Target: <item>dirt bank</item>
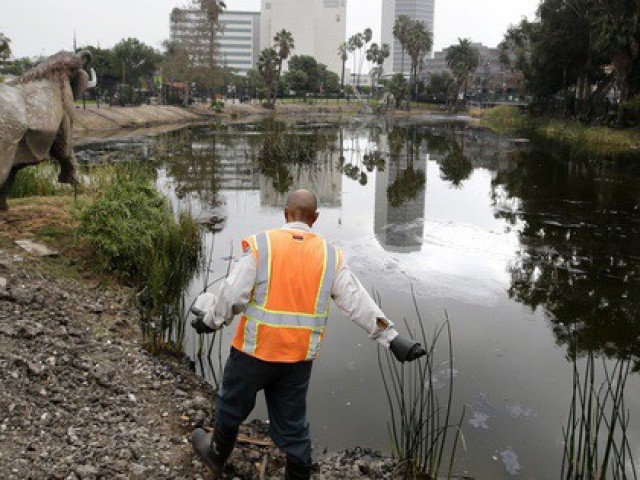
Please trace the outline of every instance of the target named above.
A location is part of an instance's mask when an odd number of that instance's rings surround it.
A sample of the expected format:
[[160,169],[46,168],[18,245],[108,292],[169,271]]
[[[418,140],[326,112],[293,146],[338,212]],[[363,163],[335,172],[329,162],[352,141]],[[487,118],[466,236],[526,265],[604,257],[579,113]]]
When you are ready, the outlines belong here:
[[[217,113],[204,106],[197,106],[186,108],[170,106],[109,107],[97,108],[93,106],[84,109],[77,107],[75,113],[74,134],[78,139],[108,137],[124,130],[132,131],[143,128],[160,127],[168,128],[191,123],[218,121],[229,123],[244,123],[258,121],[266,117],[273,117],[280,120],[335,121],[353,117],[375,118],[374,114],[361,114],[361,105],[355,101],[350,103],[324,103],[319,101],[315,103],[293,103],[289,102],[278,104],[275,110],[269,110],[257,104],[226,104],[223,112]],[[434,114],[443,113],[426,107],[421,107],[408,111],[402,110],[390,111],[384,114],[383,118],[408,119],[418,119]]]
[[171,106],[158,106],[147,105],[135,107],[105,107],[101,108],[91,107],[86,109],[76,108],[75,115],[74,130],[76,134],[113,131],[123,129],[130,129],[162,125],[205,121],[208,117],[207,112],[196,109],[188,109]]
[[[46,478],[56,479],[77,478],[146,478],[150,479],[209,478],[206,469],[194,456],[188,442],[190,433],[196,425],[211,426],[214,394],[209,386],[193,373],[189,360],[151,355],[142,346],[136,310],[131,300],[132,292],[92,273],[86,267],[88,255],[72,244],[73,220],[69,213],[71,198],[12,200],[11,210],[0,214],[0,374],[3,380],[0,399],[0,470],[7,479]],[[242,434],[253,441],[241,443],[232,456],[227,479],[257,479],[264,463],[267,468],[264,478],[283,479],[284,454],[268,443],[268,426],[263,422],[255,421],[243,427]],[[373,451],[357,448],[346,452],[319,456],[314,479],[357,478],[394,478],[396,462]],[[18,237],[47,242],[61,254],[52,258],[31,258],[13,243]]]

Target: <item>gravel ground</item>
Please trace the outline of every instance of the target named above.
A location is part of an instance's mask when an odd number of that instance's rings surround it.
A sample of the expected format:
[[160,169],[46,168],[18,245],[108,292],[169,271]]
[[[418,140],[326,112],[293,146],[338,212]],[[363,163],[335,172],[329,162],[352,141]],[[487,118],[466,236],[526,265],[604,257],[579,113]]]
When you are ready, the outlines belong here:
[[[0,471],[3,479],[88,479],[105,478],[186,479],[211,478],[202,464],[194,457],[189,441],[190,433],[196,425],[211,427],[214,396],[211,387],[193,373],[188,360],[153,356],[142,348],[136,315],[129,305],[127,290],[105,285],[94,279],[71,279],[47,267],[47,261],[27,258],[11,247],[0,251],[0,374],[3,382],[0,391]],[[367,449],[356,448],[340,453],[329,453],[318,458],[314,479],[357,478],[394,478],[395,461]],[[252,442],[240,443],[232,457],[225,479],[283,478],[284,456],[277,448]],[[243,427],[242,434],[253,440],[268,442],[268,427],[264,422],[254,421]]]

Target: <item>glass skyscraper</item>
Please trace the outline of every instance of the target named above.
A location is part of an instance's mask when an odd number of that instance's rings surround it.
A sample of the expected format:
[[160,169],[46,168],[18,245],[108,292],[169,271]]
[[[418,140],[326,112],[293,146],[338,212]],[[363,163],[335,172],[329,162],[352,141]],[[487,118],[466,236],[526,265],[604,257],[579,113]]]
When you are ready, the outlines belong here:
[[408,76],[411,65],[411,61],[406,52],[403,59],[401,44],[393,37],[393,28],[396,18],[400,15],[406,15],[410,18],[422,21],[431,32],[434,32],[434,22],[435,0],[382,0],[382,42],[391,45],[391,55],[384,64],[384,74],[400,73],[403,72]]

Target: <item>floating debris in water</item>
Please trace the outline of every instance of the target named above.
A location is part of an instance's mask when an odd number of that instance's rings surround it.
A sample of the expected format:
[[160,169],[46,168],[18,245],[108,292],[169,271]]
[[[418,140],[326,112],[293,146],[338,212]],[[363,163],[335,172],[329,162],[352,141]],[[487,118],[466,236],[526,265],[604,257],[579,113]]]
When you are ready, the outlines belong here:
[[501,459],[508,473],[512,475],[518,475],[521,468],[521,465],[518,460],[518,456],[510,447],[505,450],[500,452]]
[[514,419],[522,418],[526,418],[530,417],[532,413],[532,409],[518,404],[508,405],[507,404],[506,409],[509,415]]
[[470,425],[477,429],[489,429],[488,423],[489,415],[485,413],[477,411],[474,411],[473,417],[469,421]]

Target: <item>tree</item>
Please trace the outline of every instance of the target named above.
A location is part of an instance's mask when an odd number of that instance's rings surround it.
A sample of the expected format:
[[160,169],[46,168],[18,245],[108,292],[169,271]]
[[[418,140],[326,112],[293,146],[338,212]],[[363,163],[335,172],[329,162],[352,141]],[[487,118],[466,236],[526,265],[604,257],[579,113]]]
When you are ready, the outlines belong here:
[[[419,66],[421,65],[423,57],[430,52],[433,44],[433,34],[422,21],[416,20],[412,20],[409,24],[406,34],[405,43],[406,49],[411,61],[411,82],[412,90],[417,94],[417,87]],[[477,69],[477,61],[476,66]]]
[[291,69],[285,76],[285,82],[288,88],[296,92],[296,94],[301,95],[306,101],[306,94],[308,91],[309,85],[309,77],[304,71],[296,69]]
[[447,72],[443,72],[441,73],[433,73],[429,78],[429,82],[427,86],[427,91],[430,99],[437,102],[441,102],[448,106],[450,104],[451,98],[455,92],[455,79]]
[[[191,10],[175,8],[171,14],[171,22],[188,26],[190,30],[186,35],[181,36],[175,41],[165,43],[165,47],[168,57],[163,64],[163,70],[170,71],[172,77],[185,85],[185,102],[189,100],[191,87],[194,83],[202,89],[206,90],[212,99],[217,82],[219,64],[218,53],[218,36],[220,32],[219,17],[226,7],[225,3],[219,0],[191,0]],[[194,10],[200,13],[195,22],[189,21],[184,17],[188,12]],[[176,61],[176,66],[171,68],[170,61]]]
[[464,97],[466,93],[470,76],[475,72],[479,64],[480,59],[478,50],[472,44],[471,39],[459,39],[458,45],[454,45],[449,48],[446,55],[446,61],[453,74],[456,81],[456,85],[454,103],[457,103],[461,88]]
[[263,79],[265,85],[267,96],[267,100],[266,107],[273,109],[275,106],[276,97],[278,88],[280,57],[274,48],[268,47],[262,51],[258,60],[257,65],[258,70]]
[[409,28],[412,21],[411,18],[406,15],[399,15],[396,19],[394,23],[393,30],[393,36],[397,39],[401,46],[402,69],[400,70],[404,76],[404,67],[405,53],[406,47]]
[[342,63],[341,84],[341,90],[344,91],[345,79],[345,71],[346,63],[348,59],[349,50],[346,41],[340,44],[338,50],[338,54],[340,58]]
[[[279,83],[282,73],[283,65],[284,61],[288,59],[292,51],[295,47],[295,43],[292,34],[284,28],[274,36],[274,47],[277,52],[278,60],[278,67],[276,83]],[[275,106],[276,96],[274,91],[274,95],[272,105]]]
[[114,95],[121,80],[122,76],[122,65],[118,64],[113,49],[104,49],[91,46],[86,46],[81,49],[92,52],[92,65],[95,69],[98,75],[99,79],[95,92],[99,95],[106,95],[110,98]]
[[125,80],[130,80],[134,85],[140,78],[151,76],[156,70],[161,59],[161,55],[152,48],[135,38],[128,38],[120,41],[113,49],[113,58],[117,68],[121,68],[122,78]]
[[[563,115],[573,114],[585,120],[593,119],[595,111],[600,111],[603,117],[607,114],[607,102],[604,97],[616,79],[621,103],[640,90],[640,71],[637,67],[640,54],[640,3],[636,0],[543,0],[537,12],[537,18],[533,21],[524,21],[509,29],[501,46],[503,61],[513,69],[519,69],[524,76],[526,88],[534,98],[535,111],[553,112],[560,101]],[[618,109],[617,123],[624,124],[624,107]]]
[[620,90],[620,105],[618,111],[617,123],[621,126],[624,122],[624,104],[630,97],[630,92],[631,73],[640,56],[640,2],[636,0],[609,0],[597,3],[594,27],[597,45],[613,66],[616,72]]
[[354,85],[359,86],[359,77],[361,72],[357,68],[357,60],[356,52],[360,52],[364,44],[364,38],[362,33],[357,33],[350,37],[347,43],[348,47],[348,51],[353,55],[353,70],[352,74],[355,76],[354,81],[355,79]]
[[[220,31],[219,16],[226,8],[226,4],[220,0],[192,0],[194,7],[203,12],[203,20],[196,24],[196,34],[194,37],[200,44],[189,50],[189,54],[194,60],[193,66],[195,71],[195,79],[199,84],[210,91],[210,98],[214,98],[215,79],[218,67],[218,53],[217,51],[218,35]],[[202,49],[202,43],[206,45],[206,49]]]
[[7,37],[1,32],[0,33],[0,60],[4,61],[8,59],[11,55],[10,43],[11,43],[10,39]]
[[370,47],[366,52],[366,58],[369,62],[373,63],[376,67],[372,70],[374,73],[372,77],[374,80],[374,89],[377,90],[377,86],[381,77],[383,73],[383,66],[384,62],[390,55],[390,48],[388,44],[384,44],[380,48],[377,43],[373,43]]
[[285,77],[285,81],[290,88],[299,93],[312,93],[316,94],[323,93],[337,93],[340,89],[340,81],[338,76],[334,72],[330,72],[324,64],[318,63],[315,58],[307,55],[295,55],[290,58],[289,67],[290,71]]
[[[151,84],[151,80],[162,59],[161,55],[152,48],[135,38],[128,38],[120,41],[113,49],[113,60],[115,69],[117,70],[120,78],[121,84],[131,86],[127,89],[129,90],[141,87],[141,82],[146,81]],[[125,102],[122,93],[120,101]]]
[[183,85],[183,93],[182,102],[185,106],[188,104],[190,95],[190,87],[194,77],[190,56],[186,46],[183,42],[178,42],[164,41],[165,53],[161,66],[161,70],[166,80],[172,83],[179,83]]
[[246,78],[247,82],[247,86],[252,94],[256,94],[256,97],[266,96],[266,84],[263,77],[260,72],[257,68],[248,69]]
[[388,85],[388,90],[393,96],[395,100],[395,107],[398,108],[407,96],[409,92],[407,81],[402,73],[396,73],[391,79]]

